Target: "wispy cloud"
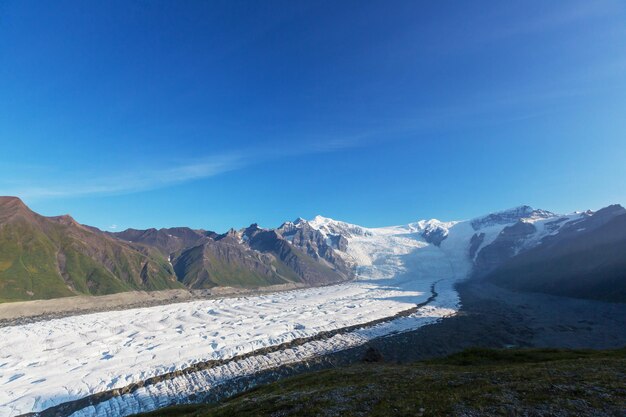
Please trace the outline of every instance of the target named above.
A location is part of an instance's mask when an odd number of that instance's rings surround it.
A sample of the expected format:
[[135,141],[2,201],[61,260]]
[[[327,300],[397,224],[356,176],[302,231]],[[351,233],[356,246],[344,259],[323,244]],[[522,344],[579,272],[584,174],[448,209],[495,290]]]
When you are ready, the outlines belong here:
[[309,138],[306,145],[276,148],[271,150],[250,149],[245,151],[205,156],[191,160],[160,162],[160,166],[167,164],[168,168],[152,167],[132,170],[111,172],[103,175],[73,174],[71,178],[61,176],[51,180],[40,174],[35,178],[30,178],[26,175],[19,179],[0,179],[0,195],[16,195],[30,200],[101,195],[114,195],[127,194],[164,188],[202,179],[209,178],[267,161],[309,154],[333,152],[364,145],[367,139],[367,135],[340,138]]
[[556,3],[548,3],[542,8],[541,13],[537,12],[534,16],[527,19],[507,19],[507,25],[499,30],[491,30],[488,37],[492,39],[499,39],[511,36],[525,35],[542,32],[592,19],[596,19],[620,12],[624,8],[618,0],[597,0],[593,1],[579,0],[580,1],[566,2],[562,4]]
[[31,199],[84,196],[91,195],[106,195],[123,194],[162,188],[190,181],[214,176],[237,169],[246,164],[245,158],[240,155],[234,154],[230,155],[218,155],[172,165],[166,168],[154,167],[123,172],[110,173],[100,176],[78,175],[74,174],[72,178],[62,177],[51,180],[43,178],[24,178],[18,182],[14,180],[10,183],[4,182],[4,187],[0,184],[0,193],[5,194],[12,194]]

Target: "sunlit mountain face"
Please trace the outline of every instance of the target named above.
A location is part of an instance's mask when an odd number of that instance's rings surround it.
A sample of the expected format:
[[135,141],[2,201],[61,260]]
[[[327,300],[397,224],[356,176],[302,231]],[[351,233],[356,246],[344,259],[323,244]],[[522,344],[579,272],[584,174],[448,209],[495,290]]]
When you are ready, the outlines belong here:
[[[620,206],[563,215],[523,206],[464,221],[423,220],[399,226],[368,228],[319,216],[309,221],[302,219],[286,222],[276,229],[265,229],[256,225],[222,234],[184,228],[107,233],[74,222],[69,216],[46,218],[31,211],[17,198],[4,198],[0,215],[3,238],[15,250],[3,252],[3,281],[10,282],[12,268],[22,267],[36,284],[26,289],[15,286],[2,297],[23,293],[26,299],[39,296],[34,290],[46,286],[44,279],[56,279],[66,285],[67,293],[48,293],[46,298],[80,294],[82,290],[69,279],[77,276],[54,262],[74,256],[69,247],[87,259],[96,271],[105,271],[96,287],[87,279],[86,288],[112,288],[113,283],[126,282],[115,275],[117,266],[103,254],[143,257],[145,266],[154,258],[165,271],[169,287],[208,291],[226,287],[276,288],[284,291],[222,299],[208,299],[119,311],[110,311],[2,328],[4,339],[13,342],[3,348],[6,368],[16,371],[5,382],[10,388],[3,401],[16,415],[32,412],[67,410],[78,415],[127,415],[190,399],[218,384],[225,384],[244,376],[249,378],[275,367],[349,349],[394,334],[409,332],[457,314],[462,307],[455,285],[468,279],[495,283],[504,288],[618,302],[625,301],[620,247],[626,242],[626,210]],[[128,282],[151,285],[144,267],[126,273]],[[35,265],[56,264],[56,268],[36,274]],[[146,386],[129,391],[124,387],[150,380]],[[31,241],[48,242],[37,252]],[[150,287],[127,287],[112,292]],[[85,409],[83,398],[94,403]],[[23,262],[34,257],[40,264]]]

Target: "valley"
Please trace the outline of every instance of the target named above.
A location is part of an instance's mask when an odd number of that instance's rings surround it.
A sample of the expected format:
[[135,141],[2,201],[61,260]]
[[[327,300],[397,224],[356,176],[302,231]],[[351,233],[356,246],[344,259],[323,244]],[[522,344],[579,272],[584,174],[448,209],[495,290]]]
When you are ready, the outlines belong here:
[[[0,415],[12,417],[33,413],[44,417],[60,415],[121,417],[170,405],[222,399],[266,381],[310,369],[322,369],[332,364],[357,362],[368,346],[374,346],[387,357],[420,359],[455,352],[467,346],[538,346],[558,333],[558,328],[573,329],[571,345],[583,347],[594,339],[597,347],[609,347],[624,342],[613,335],[625,324],[619,321],[621,305],[579,299],[563,305],[559,297],[524,308],[551,295],[518,295],[491,280],[491,273],[520,255],[538,250],[547,242],[568,241],[573,229],[576,238],[626,214],[619,208],[561,216],[525,206],[462,222],[421,221],[402,226],[367,228],[319,216],[309,221],[299,219],[272,230],[252,227],[212,237],[204,236],[194,248],[211,255],[190,267],[194,277],[188,282],[207,282],[217,275],[210,258],[216,254],[230,254],[238,270],[258,276],[272,259],[313,281],[277,286],[177,290],[178,300],[156,295],[152,305],[142,305],[142,295],[125,306],[95,303],[92,308],[100,312],[70,308],[50,314],[33,315],[28,322],[6,322],[0,329],[0,384],[6,389],[0,392]],[[590,316],[592,320],[579,332],[558,314],[570,315],[578,321]],[[352,271],[353,279],[340,278],[330,283],[319,274],[335,270],[330,277]],[[595,326],[606,313],[615,321]],[[29,301],[21,305],[53,303],[58,300]],[[168,246],[153,247],[165,256]],[[286,269],[267,270],[271,277]],[[103,297],[118,297],[140,293],[121,293]],[[130,242],[137,247],[149,244],[145,242]],[[608,339],[597,338],[603,331]]]
[[345,1],[0,0],[0,343],[0,417],[626,417],[626,207],[626,65],[626,1],[613,0],[433,2],[409,0]]

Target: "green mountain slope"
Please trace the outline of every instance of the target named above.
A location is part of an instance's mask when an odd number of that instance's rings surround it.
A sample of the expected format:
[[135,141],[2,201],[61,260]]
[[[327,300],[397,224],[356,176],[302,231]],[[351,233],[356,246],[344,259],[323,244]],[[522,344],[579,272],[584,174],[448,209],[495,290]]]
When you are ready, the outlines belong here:
[[0,197],[0,302],[55,298],[81,294],[100,295],[135,290],[157,290],[175,288],[203,289],[221,286],[254,287],[296,282],[315,285],[344,281],[352,277],[352,270],[324,244],[304,237],[298,240],[301,246],[293,245],[278,232],[252,227],[242,231],[231,231],[222,235],[210,232],[182,227],[165,229],[129,230],[118,233],[105,233],[96,228],[79,224],[69,216],[45,217],[33,212],[17,197]]
[[174,266],[177,276],[187,287],[197,289],[219,286],[236,286],[243,287],[271,285],[297,281],[297,277],[288,271],[282,274],[273,264],[273,259],[252,250],[246,246],[239,244],[228,236],[218,241],[210,240],[199,246],[186,250],[174,260]]
[[232,230],[225,234],[205,239],[202,244],[183,251],[172,258],[178,279],[190,288],[208,288],[216,286],[261,286],[294,282],[316,285],[342,282],[352,277],[352,271],[338,259],[334,265],[320,256],[314,257],[306,253],[299,247],[291,243],[275,230],[266,230],[254,225],[240,232]]
[[180,287],[167,260],[156,250],[148,248],[137,248],[94,229],[80,225],[69,216],[45,217],[32,212],[16,197],[0,197],[0,301],[44,299],[82,294],[100,295],[132,290],[155,290]]

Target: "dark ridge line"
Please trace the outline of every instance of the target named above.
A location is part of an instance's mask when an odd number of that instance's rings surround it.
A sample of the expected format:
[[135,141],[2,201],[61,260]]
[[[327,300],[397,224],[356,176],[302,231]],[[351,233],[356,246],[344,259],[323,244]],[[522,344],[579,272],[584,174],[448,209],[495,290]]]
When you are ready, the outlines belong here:
[[22,414],[15,417],[64,417],[87,407],[94,406],[114,398],[133,393],[139,389],[148,386],[164,381],[206,370],[256,356],[260,356],[297,346],[300,346],[313,341],[326,340],[337,335],[349,333],[356,330],[371,327],[413,314],[423,307],[434,301],[438,295],[434,287],[440,280],[433,283],[430,288],[431,294],[429,298],[409,309],[402,311],[391,316],[333,330],[322,331],[312,336],[299,338],[280,344],[262,348],[226,359],[215,359],[199,362],[183,369],[169,372],[146,379],[123,387],[91,394],[85,397],[56,405],[41,411]]

